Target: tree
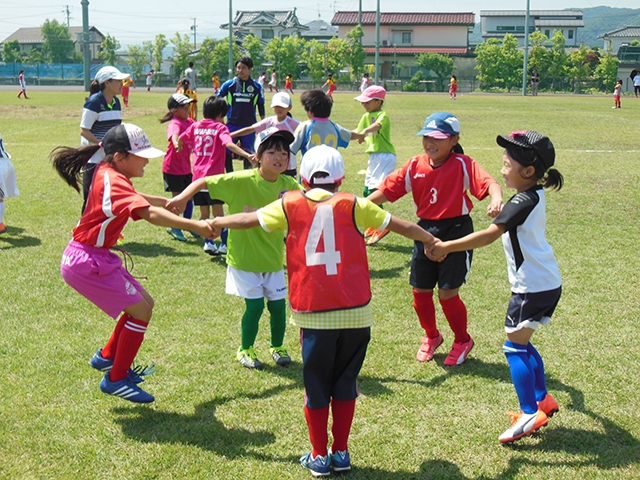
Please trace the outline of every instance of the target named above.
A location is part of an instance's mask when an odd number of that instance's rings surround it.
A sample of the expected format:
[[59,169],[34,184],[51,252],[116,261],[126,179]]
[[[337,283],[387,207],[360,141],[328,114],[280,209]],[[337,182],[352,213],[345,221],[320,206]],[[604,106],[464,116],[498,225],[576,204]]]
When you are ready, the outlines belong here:
[[106,64],[114,66],[117,64],[117,56],[116,52],[121,46],[117,39],[111,35],[107,35],[104,39],[100,46],[100,50],[98,53],[98,58],[102,60]]
[[617,81],[619,59],[609,51],[600,57],[600,63],[596,68],[594,74],[602,83],[602,86],[606,92],[611,92],[613,89]]
[[42,51],[44,60],[49,63],[72,63],[76,61],[80,55],[75,49],[67,26],[58,22],[57,20],[51,20],[47,19],[41,27],[43,42]]
[[192,45],[189,36],[185,34],[181,36],[177,31],[171,41],[174,46],[174,52],[173,56],[174,66],[174,72],[180,77],[182,77],[184,71],[187,67],[190,60],[190,56],[192,52]]
[[262,63],[264,63],[265,58],[264,53],[264,48],[259,38],[252,34],[248,34],[245,38],[243,42],[243,47],[247,52],[249,57],[251,57],[254,63],[254,68],[259,68]]
[[7,63],[14,63],[19,62],[21,58],[20,49],[20,45],[18,40],[13,40],[3,44],[3,52],[2,50],[3,61]]
[[200,75],[203,79],[212,77],[214,71],[218,71],[215,65],[214,58],[215,47],[219,41],[211,38],[205,38],[202,42],[198,54],[198,63],[203,66],[203,70]]
[[272,60],[275,69],[283,75],[291,73],[296,79],[298,76],[298,62],[302,57],[305,47],[306,41],[299,37],[292,36],[284,38],[274,38],[266,45],[265,52],[266,57]]
[[[223,81],[228,78],[232,78],[235,74],[234,64],[231,72],[228,72],[229,54],[229,40],[228,37],[221,40],[216,43],[212,53],[210,63],[211,72],[216,71],[219,73],[219,78]],[[232,39],[233,56],[234,62],[241,57],[240,49],[236,42],[235,35]]]
[[132,76],[135,78],[140,78],[145,66],[149,65],[149,58],[148,53],[144,51],[142,47],[135,45],[129,45],[127,53],[127,62],[131,69]]
[[448,56],[430,52],[416,55],[416,64],[423,68],[428,72],[429,71],[433,72],[436,76],[436,83],[437,91],[443,91],[445,78],[452,74],[453,68],[453,60]]
[[548,77],[551,81],[551,88],[555,89],[557,83],[561,82],[566,77],[567,55],[565,49],[566,40],[561,30],[556,30],[551,40],[552,45],[549,54],[549,66],[547,72]]
[[489,90],[499,85],[499,77],[501,70],[501,48],[500,41],[495,38],[490,38],[476,47],[475,51],[477,64],[476,68],[480,74],[477,77],[480,83],[480,90]]
[[550,62],[548,50],[546,47],[549,41],[548,37],[541,32],[537,30],[529,35],[529,45],[531,46],[528,59],[528,68],[529,76],[533,69],[537,69],[541,77],[541,83],[546,79],[546,72]]
[[364,70],[364,61],[366,57],[366,53],[362,46],[361,40],[364,35],[364,33],[360,25],[357,25],[347,33],[346,36],[348,44],[347,64],[349,65],[353,80],[356,80],[360,78],[361,74]]
[[515,36],[507,33],[503,39],[501,50],[501,78],[503,86],[510,92],[512,88],[522,84],[523,63],[524,61],[523,52],[518,49],[518,42]]
[[[347,65],[347,53],[349,48],[349,44],[346,40],[334,37],[328,41],[327,48],[326,63],[327,71],[336,74]],[[337,75],[333,76],[337,78]]]
[[302,58],[306,62],[308,75],[311,77],[314,82],[318,82],[325,76],[326,72],[325,60],[326,58],[327,46],[315,39],[308,42]]
[[160,72],[162,67],[163,57],[163,50],[167,47],[169,43],[166,38],[164,34],[158,34],[155,38],[152,48],[152,54],[153,62],[152,66],[154,70]]

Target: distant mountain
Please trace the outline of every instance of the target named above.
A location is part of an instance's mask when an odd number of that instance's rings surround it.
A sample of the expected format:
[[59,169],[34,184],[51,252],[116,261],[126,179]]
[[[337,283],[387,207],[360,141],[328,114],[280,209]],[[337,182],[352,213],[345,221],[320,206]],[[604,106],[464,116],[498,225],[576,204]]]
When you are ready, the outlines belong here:
[[[601,6],[590,8],[583,8],[573,7],[572,9],[582,10],[585,27],[578,29],[578,41],[582,44],[593,47],[604,47],[604,41],[597,36],[627,26],[640,26],[640,9],[616,8]],[[477,23],[469,36],[469,41],[470,45],[476,45],[482,43],[482,33],[481,24]]]

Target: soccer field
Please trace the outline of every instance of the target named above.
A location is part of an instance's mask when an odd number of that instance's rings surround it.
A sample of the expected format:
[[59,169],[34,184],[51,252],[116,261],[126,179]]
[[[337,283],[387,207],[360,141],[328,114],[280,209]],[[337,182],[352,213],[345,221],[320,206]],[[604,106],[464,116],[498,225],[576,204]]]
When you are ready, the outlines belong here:
[[[634,251],[640,237],[640,99],[622,97],[622,109],[613,109],[611,96],[577,96],[461,95],[451,102],[446,94],[389,94],[385,103],[400,164],[423,149],[418,133],[427,115],[438,110],[452,111],[461,121],[461,146],[501,183],[502,152],[494,137],[516,130],[533,129],[549,136],[556,146],[556,166],[566,179],[563,190],[547,194],[547,237],[554,248],[563,278],[563,295],[550,325],[539,330],[532,339],[544,359],[549,390],[561,407],[545,429],[510,446],[500,446],[497,438],[510,424],[505,412],[519,407],[502,349],[504,316],[510,293],[501,241],[475,252],[469,280],[460,291],[469,313],[469,330],[476,343],[466,363],[453,369],[441,365],[454,338],[438,305],[438,323],[446,340],[431,363],[414,361],[423,334],[414,311],[408,277],[412,243],[392,233],[368,251],[372,279],[374,323],[372,339],[360,378],[360,392],[350,442],[353,479],[640,479],[640,378],[638,257]],[[206,256],[200,238],[181,243],[147,222],[128,222],[122,247],[136,260],[133,275],[149,277],[141,282],[155,300],[154,314],[138,357],[139,363],[157,363],[157,373],[146,380],[144,388],[157,398],[153,405],[139,406],[99,392],[100,375],[87,362],[112,332],[113,321],[65,284],[59,273],[60,257],[79,218],[82,197],[60,180],[47,156],[58,145],[78,146],[83,92],[32,91],[28,101],[15,98],[17,92],[0,91],[0,133],[16,167],[21,197],[7,199],[5,219],[8,231],[0,236],[1,299],[0,309],[0,478],[25,479],[125,478],[130,479],[310,479],[297,459],[310,449],[303,412],[303,391],[298,330],[289,326],[284,340],[294,364],[283,370],[268,359],[269,323],[265,314],[255,347],[266,365],[263,371],[248,371],[235,360],[244,301],[224,294],[226,265],[223,258]],[[166,124],[157,123],[166,111],[167,92],[150,92],[133,89],[123,120],[142,126],[156,148],[166,148]],[[363,146],[354,142],[343,152],[348,176],[341,189],[361,195],[367,159]],[[364,110],[351,93],[336,93],[332,120],[349,129],[355,128]],[[144,178],[134,180],[137,191],[164,196],[160,158],[148,164]],[[417,220],[410,196],[384,207],[402,219]],[[476,230],[489,225],[485,199],[472,212]],[[292,116],[306,120],[296,92]],[[504,190],[505,201],[514,193]]]

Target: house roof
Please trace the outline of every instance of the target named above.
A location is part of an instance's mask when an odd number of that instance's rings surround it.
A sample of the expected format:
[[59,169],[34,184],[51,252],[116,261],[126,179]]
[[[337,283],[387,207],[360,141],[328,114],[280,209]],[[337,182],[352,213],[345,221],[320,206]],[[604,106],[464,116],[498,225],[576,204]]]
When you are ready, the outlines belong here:
[[[237,11],[233,23],[234,28],[244,28],[262,26],[288,28],[292,28],[300,30],[305,30],[309,27],[300,24],[296,15],[296,8],[292,10],[272,11]],[[223,29],[228,28],[229,24],[227,23],[219,26]]]
[[[42,36],[41,27],[30,27],[26,28],[20,28],[4,40],[1,42],[4,43],[16,40],[21,44],[38,44],[43,43],[44,40]],[[83,30],[83,26],[70,26],[68,29],[70,34],[71,40],[75,42],[77,38],[77,33],[81,33]],[[90,26],[88,30],[96,32],[103,37],[105,36],[94,26]]]
[[[467,47],[387,47],[381,47],[378,52],[383,55],[391,55],[395,54],[404,55],[414,55],[424,53],[436,53],[444,55],[463,55],[468,53]],[[375,47],[363,47],[364,51],[368,54],[375,54]]]
[[[380,25],[454,25],[475,26],[475,14],[471,12],[466,13],[380,13]],[[357,25],[359,13],[356,11],[345,11],[336,13],[331,21],[331,25]],[[362,11],[362,25],[376,25],[376,11]]]
[[302,33],[302,37],[325,37],[329,38],[338,35],[338,28],[324,21],[324,20],[319,19],[308,23],[304,25],[309,28],[307,32]]
[[[532,17],[570,17],[583,16],[582,10],[530,10],[529,15]],[[483,17],[495,16],[502,17],[512,16],[521,17],[525,16],[526,12],[525,10],[480,10],[480,16]]]
[[584,27],[585,25],[583,20],[567,19],[568,20],[552,19],[541,19],[543,20],[535,19],[535,27]]
[[599,35],[598,38],[621,38],[619,37],[626,38],[640,38],[640,26],[624,26],[624,27]]

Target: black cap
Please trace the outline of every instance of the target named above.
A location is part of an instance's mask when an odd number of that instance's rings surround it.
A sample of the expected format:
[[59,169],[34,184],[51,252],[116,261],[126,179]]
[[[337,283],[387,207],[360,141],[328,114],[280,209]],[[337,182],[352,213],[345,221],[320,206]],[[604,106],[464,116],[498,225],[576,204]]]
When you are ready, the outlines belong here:
[[123,123],[110,129],[103,138],[100,144],[107,155],[119,152],[128,152],[132,154],[146,158],[156,158],[164,155],[164,152],[151,146],[149,139],[143,130],[134,124]]
[[195,100],[190,98],[183,94],[177,93],[173,93],[169,98],[167,104],[169,110],[174,109],[186,104],[192,103]]
[[[533,130],[516,131],[507,136],[505,135],[499,135],[496,139],[497,144],[506,149],[510,149],[510,147],[516,146],[526,150],[533,150],[536,155],[536,159],[540,161],[544,171],[553,166],[555,161],[555,150],[553,145],[549,138]],[[528,166],[534,163],[529,160],[518,158],[513,158],[523,165]]]

